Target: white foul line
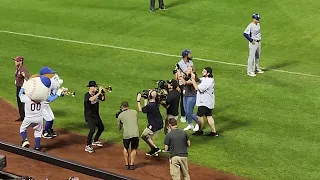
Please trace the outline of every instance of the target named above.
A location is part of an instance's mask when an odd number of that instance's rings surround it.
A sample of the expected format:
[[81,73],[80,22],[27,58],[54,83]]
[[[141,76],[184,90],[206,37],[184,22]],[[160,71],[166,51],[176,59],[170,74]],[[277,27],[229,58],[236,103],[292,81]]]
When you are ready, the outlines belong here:
[[[24,33],[14,32],[10,31],[0,30],[0,33],[4,33],[17,35],[33,37],[44,39],[47,39],[59,41],[68,42],[80,44],[90,45],[94,46],[105,47],[109,48],[118,49],[130,51],[146,53],[151,54],[160,55],[170,57],[176,57],[180,58],[181,56],[169,54],[158,52],[143,50],[138,49],[130,48],[123,47],[110,45],[104,44],[93,43],[80,41],[74,40],[64,39],[52,37],[37,35]],[[200,58],[192,58],[195,60],[210,62],[228,65],[245,67],[248,65],[220,61],[213,60]],[[290,74],[300,75],[304,76],[320,78],[320,76],[309,74],[302,73],[296,72],[292,72],[283,70],[275,69],[268,69],[269,71],[273,71]]]

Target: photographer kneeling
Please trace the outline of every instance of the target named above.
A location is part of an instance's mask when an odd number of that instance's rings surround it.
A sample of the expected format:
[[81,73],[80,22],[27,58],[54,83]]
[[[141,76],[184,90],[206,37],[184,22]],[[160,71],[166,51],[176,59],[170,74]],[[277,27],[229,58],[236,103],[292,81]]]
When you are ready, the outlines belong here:
[[[131,170],[135,169],[134,164],[137,152],[137,149],[139,145],[139,135],[138,120],[137,111],[132,109],[128,109],[129,106],[127,101],[123,101],[121,104],[121,108],[119,112],[117,113],[116,117],[118,118],[118,122],[119,130],[121,130],[123,126],[123,144],[124,146],[123,153],[126,165],[125,165],[127,170]],[[131,152],[129,157],[129,147],[131,144]],[[130,160],[129,162],[129,158],[130,156]]]
[[148,115],[147,116],[148,124],[146,128],[143,132],[141,136],[142,139],[148,144],[151,149],[146,155],[150,156],[154,156],[155,155],[161,151],[154,143],[153,140],[163,127],[163,122],[162,115],[161,115],[158,102],[156,101],[157,93],[155,90],[151,90],[148,97],[149,101],[149,102],[146,106],[142,107],[141,104],[141,93],[138,93],[137,98],[137,103],[139,111],[144,113]]
[[166,117],[165,122],[164,133],[167,134],[170,130],[168,122],[169,119],[173,118],[177,120],[178,120],[178,118],[179,112],[178,114],[179,109],[180,93],[177,89],[178,85],[178,82],[175,80],[174,79],[167,81],[168,85],[168,87],[167,85],[168,93],[165,103],[161,103],[162,106],[166,108]]

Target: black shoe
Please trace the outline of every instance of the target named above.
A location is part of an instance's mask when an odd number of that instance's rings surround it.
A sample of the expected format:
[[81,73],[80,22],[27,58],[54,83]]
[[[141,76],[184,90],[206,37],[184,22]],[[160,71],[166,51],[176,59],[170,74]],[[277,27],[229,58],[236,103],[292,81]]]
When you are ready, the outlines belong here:
[[23,141],[22,140],[22,145],[20,146],[27,148],[31,147],[30,146],[30,144],[27,139]]
[[49,130],[49,131],[51,135],[51,136],[56,137],[57,137],[57,133],[52,129]]
[[197,131],[192,134],[193,135],[203,135],[203,131]]
[[14,121],[16,122],[23,121],[23,119],[21,118],[19,118]]
[[158,153],[161,152],[161,149],[157,148],[154,148],[149,152],[150,156],[158,156]]
[[134,170],[135,168],[135,166],[134,165],[130,165],[129,168],[130,170]]
[[41,149],[43,148],[35,148],[36,151],[45,152]]
[[53,139],[54,138],[51,133],[50,131],[44,131],[44,133],[42,135],[43,138],[48,139]]
[[148,11],[152,12],[155,12],[155,9],[151,9]]
[[151,149],[150,151],[145,154],[148,156],[152,156],[153,153],[154,155],[154,149]]
[[215,132],[211,132],[208,134],[206,134],[206,136],[217,137],[218,137],[218,134]]
[[125,165],[126,170],[130,170],[130,166],[129,165]]
[[168,10],[168,9],[164,7],[162,7],[158,9],[162,10]]

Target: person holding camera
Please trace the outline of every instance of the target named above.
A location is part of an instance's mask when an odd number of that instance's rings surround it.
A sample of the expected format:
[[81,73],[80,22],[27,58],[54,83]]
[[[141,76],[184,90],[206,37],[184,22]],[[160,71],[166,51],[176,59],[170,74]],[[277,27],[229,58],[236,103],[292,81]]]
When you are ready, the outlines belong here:
[[[100,117],[99,112],[99,101],[105,101],[105,94],[102,92],[105,92],[104,88],[100,87],[98,89],[97,85],[98,86],[95,81],[89,81],[89,84],[86,86],[90,89],[89,90],[84,96],[84,113],[85,121],[87,122],[90,129],[87,140],[87,144],[85,148],[86,153],[87,152],[92,153],[94,152],[92,145],[97,146],[103,146],[101,142],[100,143],[99,138],[104,130],[104,125]],[[98,130],[93,140],[92,142],[92,138],[95,132],[97,126]]]
[[199,130],[192,134],[195,135],[203,135],[203,131],[204,117],[206,117],[208,121],[208,123],[211,129],[211,132],[207,135],[209,136],[218,137],[218,135],[216,131],[215,124],[214,120],[212,116],[212,110],[214,107],[215,102],[214,89],[214,81],[212,73],[212,69],[209,67],[207,67],[203,69],[202,73],[203,77],[199,79],[201,81],[199,85],[198,85],[196,81],[196,77],[195,73],[192,73],[191,76],[192,83],[194,87],[197,91],[196,102],[197,107],[198,105],[198,110],[197,114],[198,118]]
[[[121,104],[121,108],[119,113],[117,113],[118,122],[119,130],[121,130],[123,126],[123,144],[124,146],[123,153],[126,165],[125,165],[127,170],[133,170],[135,169],[134,164],[137,152],[137,149],[139,145],[139,135],[138,120],[137,111],[132,109],[128,109],[129,105],[127,101],[123,101]],[[131,152],[129,156],[129,147],[131,144]]]
[[[184,86],[183,93],[183,99],[184,109],[186,114],[186,118],[188,122],[188,126],[185,128],[183,129],[186,131],[192,129],[193,131],[197,131],[199,130],[198,119],[196,115],[193,112],[196,102],[196,98],[197,92],[193,85],[191,78],[191,74],[194,73],[195,73],[195,68],[194,70],[193,66],[189,66],[185,77],[181,76],[179,72],[178,72],[180,76],[180,80]],[[200,81],[200,79],[196,76],[195,75],[195,79],[198,84]],[[193,119],[196,123],[195,128],[193,125],[192,121]]]
[[140,137],[148,144],[151,149],[146,155],[151,156],[157,155],[161,150],[157,147],[153,141],[156,137],[157,135],[163,127],[163,120],[159,107],[159,103],[156,101],[157,93],[155,90],[150,90],[148,100],[149,98],[149,102],[146,106],[142,107],[141,104],[141,93],[137,93],[137,103],[139,111],[144,113],[147,114],[148,125],[147,126]]
[[188,171],[188,162],[187,158],[188,154],[188,148],[191,144],[187,134],[186,132],[179,129],[178,128],[177,124],[177,120],[173,118],[169,118],[169,126],[171,130],[166,136],[164,142],[165,147],[164,149],[165,151],[169,151],[170,155],[170,173],[172,177],[173,180],[180,180],[180,174],[182,174],[184,178],[182,179],[186,180],[190,180],[190,177]]
[[174,119],[178,120],[178,114],[180,97],[180,93],[177,89],[178,85],[178,82],[174,79],[167,81],[168,87],[167,85],[168,93],[165,103],[162,103],[162,106],[166,108],[166,117],[165,122],[164,133],[167,134],[170,130],[169,126],[168,121],[170,118],[174,118]]
[[[184,87],[183,83],[180,79],[180,76],[186,76],[187,71],[189,66],[194,66],[193,63],[192,58],[191,51],[187,49],[186,49],[182,51],[182,58],[176,65],[177,70],[175,74],[177,80],[179,80],[180,98],[180,110],[181,116],[180,121],[182,122],[186,122],[186,114],[184,109],[183,96],[183,91]],[[178,72],[180,72],[179,76],[178,73]]]

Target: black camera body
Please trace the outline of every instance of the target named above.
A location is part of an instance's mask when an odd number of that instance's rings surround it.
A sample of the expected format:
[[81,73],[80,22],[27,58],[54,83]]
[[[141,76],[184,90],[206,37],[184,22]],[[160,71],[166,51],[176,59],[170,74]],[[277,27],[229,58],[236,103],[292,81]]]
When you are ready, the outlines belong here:
[[119,110],[116,114],[116,118],[120,117],[119,116],[123,111],[121,107],[120,108]]
[[157,87],[154,89],[148,90],[144,90],[141,92],[137,92],[140,93],[142,98],[146,99],[150,99],[149,95],[150,93],[150,91],[155,91],[157,93],[156,100],[159,103],[166,100],[167,98],[168,90],[167,92],[168,86],[167,82],[163,80],[159,80],[158,82],[157,80]]

